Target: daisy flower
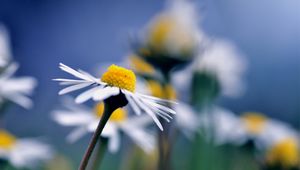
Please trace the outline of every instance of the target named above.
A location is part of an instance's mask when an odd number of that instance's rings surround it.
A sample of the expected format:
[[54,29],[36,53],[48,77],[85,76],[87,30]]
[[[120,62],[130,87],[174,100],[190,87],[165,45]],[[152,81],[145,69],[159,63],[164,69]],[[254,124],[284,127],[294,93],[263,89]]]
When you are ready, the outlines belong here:
[[252,112],[247,112],[249,113],[244,113],[241,117],[242,124],[241,128],[244,129],[245,134],[246,138],[254,140],[256,148],[260,150],[265,152],[265,166],[270,167],[275,167],[275,169],[284,169],[295,168],[299,166],[300,155],[299,154],[299,135],[296,130],[295,130],[287,124],[283,122],[276,120],[267,118],[267,117],[260,113]]
[[41,161],[45,161],[50,159],[52,156],[52,151],[50,147],[46,144],[40,142],[34,139],[29,138],[19,139],[14,136],[6,131],[4,130],[0,130],[0,158],[7,161],[13,166],[17,168],[32,168],[33,166],[37,166]]
[[166,67],[166,64],[171,67],[171,65],[175,65],[187,62],[193,59],[198,49],[199,44],[202,39],[202,33],[198,27],[198,18],[193,4],[187,1],[176,0],[174,1],[169,1],[166,9],[154,17],[149,23],[144,30],[140,42],[137,43],[136,48],[137,53],[152,63],[158,65]]
[[11,53],[10,49],[9,40],[8,32],[4,25],[0,24],[0,67],[3,67],[7,65],[11,57]]
[[[168,117],[173,114],[175,114],[175,111],[167,107],[166,105],[173,102],[168,100],[160,99],[155,97],[142,94],[135,91],[136,81],[136,76],[132,71],[112,64],[102,76],[101,79],[96,78],[88,73],[81,70],[75,70],[61,63],[60,64],[60,68],[64,71],[76,77],[78,79],[53,79],[62,83],[60,84],[69,86],[63,89],[59,93],[60,95],[65,94],[84,88],[89,87],[89,90],[82,93],[75,98],[75,103],[82,103],[92,98],[95,101],[102,101],[110,98],[114,96],[120,96],[124,98],[129,104],[132,108],[136,114],[140,115],[141,113],[145,112],[150,115],[159,128],[163,131],[163,128],[157,116],[162,117]],[[122,98],[119,102],[124,102]]]
[[[147,115],[139,116],[134,116],[128,117],[126,110],[119,108],[113,112],[110,118],[106,124],[101,135],[103,137],[108,139],[108,145],[109,151],[114,153],[119,150],[120,145],[121,131],[128,136],[139,146],[146,152],[148,153],[154,149],[155,140],[153,135],[144,128],[152,122],[151,118]],[[54,111],[53,115],[53,119],[58,123],[64,126],[72,126],[76,128],[66,137],[69,142],[74,142],[84,135],[90,132],[94,132],[99,122],[101,117],[103,116],[104,108],[105,107],[103,102],[98,103],[94,109],[82,106],[75,105],[75,103],[65,102],[64,104],[69,110],[60,110]]]
[[[249,141],[253,141],[257,149],[262,150],[269,148],[275,144],[287,138],[297,138],[299,137],[297,133],[293,128],[286,124],[282,122],[276,120],[270,119],[260,113],[250,112],[245,113],[239,117],[232,112],[218,107],[214,107],[216,108],[211,109],[209,114],[203,114],[200,119],[203,126],[211,126],[214,131],[214,138],[217,144],[221,144],[230,143],[240,145],[242,145]],[[210,118],[207,116],[211,116]]]
[[243,92],[244,88],[241,78],[245,71],[246,67],[246,63],[243,57],[236,49],[234,45],[228,42],[219,40],[212,43],[207,49],[204,54],[200,56],[196,62],[196,72],[203,72],[209,74],[211,74],[217,78],[220,84],[222,90],[222,94],[226,96],[233,97],[240,95]]
[[[228,97],[238,97],[244,93],[245,88],[242,77],[245,72],[247,67],[247,63],[245,59],[237,50],[235,46],[231,43],[227,41],[221,40],[214,40],[209,42],[203,51],[191,65],[185,69],[181,71],[176,73],[173,78],[173,83],[174,81],[176,87],[181,93],[185,94],[187,87],[192,87],[194,92],[200,89],[198,88],[206,88],[199,92],[200,93],[206,93],[210,92],[213,94],[206,94],[214,98],[219,95],[221,95]],[[207,86],[203,83],[204,79],[207,84]],[[200,84],[196,84],[198,79]]]
[[0,103],[5,102],[3,101],[7,100],[11,101],[23,107],[28,109],[28,108],[32,107],[33,103],[32,102],[27,96],[31,94],[37,83],[36,79],[32,77],[15,77],[13,76],[16,71],[18,68],[18,64],[14,63],[11,63],[0,75]]

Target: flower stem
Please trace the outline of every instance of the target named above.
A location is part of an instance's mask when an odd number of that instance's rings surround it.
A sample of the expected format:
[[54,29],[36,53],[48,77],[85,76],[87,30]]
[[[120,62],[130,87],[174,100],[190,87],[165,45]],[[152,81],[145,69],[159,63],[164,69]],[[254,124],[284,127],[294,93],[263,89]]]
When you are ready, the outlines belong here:
[[[163,120],[160,121],[162,122],[164,129],[164,131],[160,131],[159,129],[158,136],[158,146],[159,150],[158,169],[161,170],[168,170],[172,169],[171,166],[171,154],[172,146],[170,140],[170,132],[171,128],[170,125],[172,124],[169,124]],[[162,86],[163,87],[164,87],[170,83],[170,78],[169,73],[168,73],[164,75],[165,82],[161,84]],[[165,91],[164,90],[165,94],[164,96],[168,99],[170,96],[170,94]],[[170,108],[172,107],[170,106],[169,106]]]
[[88,164],[90,158],[94,149],[101,134],[111,114],[114,110],[113,110],[105,104],[105,108],[104,113],[100,120],[96,130],[92,137],[92,138],[84,155],[79,167],[79,170],[85,170]]
[[85,170],[88,164],[90,158],[94,149],[101,134],[105,126],[105,125],[113,112],[117,109],[121,107],[125,106],[129,103],[128,102],[125,96],[120,91],[119,95],[113,96],[105,100],[104,101],[104,111],[103,115],[100,120],[96,130],[92,137],[92,138],[84,155],[81,162],[79,167],[78,170]]
[[91,170],[97,170],[101,165],[101,163],[102,161],[107,148],[108,140],[107,138],[100,137],[100,142],[99,140],[97,151],[96,149],[95,157],[93,161],[91,166]]

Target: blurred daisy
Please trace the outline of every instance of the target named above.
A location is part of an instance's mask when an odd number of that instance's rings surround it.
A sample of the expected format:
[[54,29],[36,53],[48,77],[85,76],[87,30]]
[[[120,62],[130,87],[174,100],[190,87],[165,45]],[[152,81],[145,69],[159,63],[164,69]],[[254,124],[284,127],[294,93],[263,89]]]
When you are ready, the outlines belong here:
[[280,121],[274,120],[268,118],[262,114],[253,112],[244,113],[240,118],[233,113],[227,110],[218,107],[210,110],[208,114],[203,114],[200,119],[203,126],[211,126],[214,131],[214,138],[217,144],[221,144],[230,143],[234,144],[241,145],[245,144],[250,141],[254,142],[256,148],[260,150],[264,150],[283,140],[287,138],[297,138],[299,137],[296,131],[288,125]]
[[239,145],[243,144],[245,142],[244,131],[241,127],[241,123],[238,117],[232,112],[231,111],[224,108],[217,106],[215,106],[206,111],[207,113],[202,112],[199,119],[200,119],[200,124],[203,130],[205,131],[203,131],[208,139],[213,139],[213,140],[217,145],[221,145],[227,143],[229,143]]
[[143,112],[145,112],[150,115],[159,128],[163,131],[163,128],[157,117],[157,115],[161,117],[164,116],[170,116],[170,114],[175,114],[175,111],[165,106],[169,103],[175,103],[168,100],[161,99],[154,97],[135,92],[136,80],[135,74],[130,70],[115,65],[111,65],[107,70],[102,76],[101,79],[98,79],[88,73],[81,70],[77,71],[61,63],[60,68],[64,71],[80,79],[75,80],[73,79],[53,79],[61,82],[61,85],[67,85],[69,86],[63,89],[59,92],[60,95],[64,94],[87,87],[90,87],[90,89],[77,96],[75,100],[76,103],[81,103],[86,101],[90,99],[97,101],[102,101],[111,97],[111,96],[124,95],[130,106],[131,106],[135,113],[139,115]]
[[245,71],[246,67],[246,63],[243,57],[239,54],[234,45],[228,42],[219,40],[214,42],[205,50],[203,55],[200,56],[196,62],[196,72],[203,72],[211,75],[217,78],[217,79],[220,84],[223,95],[231,97],[235,97],[241,94],[244,90],[244,86],[241,78]]
[[271,147],[267,149],[266,156],[266,163],[268,167],[277,167],[277,169],[286,169],[284,170],[293,169],[298,169],[300,165],[299,164],[300,159],[299,148],[299,139],[293,138],[287,138],[279,141],[275,143]]
[[157,63],[167,63],[171,62],[174,64],[176,63],[174,62],[189,61],[193,58],[199,44],[202,38],[202,33],[198,27],[198,18],[193,4],[187,1],[176,0],[174,1],[169,1],[166,9],[156,16],[150,22],[147,26],[143,36],[143,42],[141,46],[138,50],[138,54],[146,58]]
[[27,138],[21,139],[16,138],[16,137],[4,130],[0,130],[0,158],[4,160],[6,160],[13,166],[19,168],[31,168],[35,166],[36,166],[43,161],[49,160],[52,156],[52,151],[50,147],[46,144],[40,142],[34,139]]
[[288,138],[299,138],[299,136],[297,132],[292,127],[285,123],[277,120],[267,118],[267,117],[260,113],[252,112],[248,112],[246,113],[245,113],[241,116],[242,126],[241,128],[244,129],[245,134],[246,138],[254,140],[256,145],[259,149],[263,149],[268,148],[281,141]]
[[[155,143],[154,136],[144,128],[152,122],[151,118],[147,115],[140,116],[136,117],[128,117],[126,110],[119,108],[113,112],[110,118],[104,128],[101,136],[109,139],[108,147],[110,152],[115,152],[119,150],[120,144],[120,137],[122,131],[128,136],[139,146],[146,152],[149,152],[153,150]],[[73,142],[77,140],[84,135],[90,132],[94,132],[96,130],[98,123],[103,115],[104,109],[104,103],[102,102],[96,105],[95,110],[82,106],[75,105],[75,103],[65,102],[65,106],[69,109],[67,110],[59,110],[55,111],[53,115],[53,119],[60,124],[64,126],[74,126],[75,130],[66,137],[69,142]]]
[[31,94],[37,83],[36,79],[32,77],[22,76],[24,77],[13,77],[14,74],[18,68],[18,65],[15,63],[11,63],[0,75],[0,103],[5,102],[3,101],[7,100],[11,101],[25,108],[29,108],[32,107],[33,103],[32,102],[27,96]]
[[[201,88],[205,88],[198,93],[206,93],[210,92],[212,93],[207,95],[214,98],[220,94],[229,97],[237,97],[243,94],[245,88],[242,80],[242,76],[244,75],[247,65],[245,59],[236,49],[233,44],[227,41],[221,40],[216,40],[209,42],[205,48],[203,53],[198,56],[194,63],[184,70],[179,72],[173,76],[173,81],[177,89],[182,93],[185,94],[187,87],[192,87],[194,93]],[[202,83],[205,81],[207,83]]]
[[4,25],[0,24],[0,67],[3,67],[7,65],[11,57],[11,55],[8,32]]

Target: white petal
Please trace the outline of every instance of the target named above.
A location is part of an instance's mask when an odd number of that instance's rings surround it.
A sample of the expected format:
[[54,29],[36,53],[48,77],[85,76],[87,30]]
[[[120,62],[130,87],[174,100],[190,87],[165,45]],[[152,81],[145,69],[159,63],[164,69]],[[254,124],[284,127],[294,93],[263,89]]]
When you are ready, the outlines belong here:
[[7,96],[6,97],[6,98],[19,105],[27,109],[31,108],[33,104],[31,100],[25,96],[20,95],[16,94],[12,94]]
[[52,118],[58,123],[65,126],[69,126],[84,125],[89,123],[94,120],[94,116],[91,114],[81,113],[79,112],[75,113],[71,111],[65,111],[57,110],[59,111],[54,111],[52,115]]
[[61,90],[60,90],[58,94],[61,95],[72,92],[73,91],[75,91],[86,87],[92,84],[90,83],[83,83],[79,84],[76,84],[65,88]]
[[73,143],[86,134],[88,131],[86,126],[81,126],[83,127],[79,127],[74,130],[67,136],[67,140],[69,143]]
[[100,88],[102,88],[98,86],[96,87],[95,87],[86,91],[82,93],[78,96],[75,98],[75,102],[78,103],[82,103],[92,98],[95,92]]
[[112,134],[109,139],[108,144],[108,148],[111,153],[115,153],[119,150],[120,146],[120,135],[116,130],[115,133]]
[[112,96],[114,96],[118,94],[119,94],[120,91],[119,88],[115,87],[105,87],[101,89],[98,89],[98,90],[94,92],[93,96],[93,100],[98,101],[102,101]]
[[13,166],[20,168],[22,167],[26,167],[31,168],[37,164],[41,161],[43,161],[47,160],[51,158],[53,154],[52,150],[49,145],[45,144],[33,139],[19,139],[9,155],[9,159]]
[[152,118],[147,114],[143,114],[145,115],[138,116],[134,116],[128,117],[125,123],[131,122],[129,123],[134,126],[145,127],[152,124],[153,122]]
[[92,82],[94,81],[90,79],[91,78],[75,70],[68,66],[63,64],[64,63],[60,63],[59,65],[60,69],[61,69],[66,72],[73,75],[74,76],[81,79]]
[[137,95],[141,97],[142,98],[151,99],[158,102],[164,102],[173,104],[177,104],[177,102],[169,100],[159,98],[152,96],[142,94],[138,93],[135,93],[135,95]]
[[140,147],[146,152],[149,153],[155,148],[155,138],[152,132],[147,132],[143,127],[137,126],[135,125],[138,125],[131,121],[127,121],[127,122],[122,124],[122,128],[123,132],[127,135]]
[[59,81],[60,83],[60,85],[70,85],[74,84],[85,83],[90,82],[85,80],[80,80],[68,79],[62,78],[58,78],[56,79],[51,79],[54,81]]
[[160,129],[161,130],[163,131],[163,128],[160,122],[153,111],[146,106],[145,104],[141,102],[139,98],[136,96],[132,96],[134,100],[139,106],[141,108],[148,114],[149,114]]
[[148,103],[152,103],[150,104],[154,106],[157,108],[158,108],[163,111],[168,113],[175,114],[177,113],[172,109],[160,104],[153,102],[155,101],[148,100],[144,100]]
[[141,115],[142,111],[138,106],[134,100],[133,100],[131,95],[129,92],[128,94],[126,90],[122,90],[122,91],[124,94],[130,105],[134,111],[137,115]]
[[6,78],[10,77],[15,73],[19,66],[15,61],[14,63],[10,64],[1,74],[1,78]]

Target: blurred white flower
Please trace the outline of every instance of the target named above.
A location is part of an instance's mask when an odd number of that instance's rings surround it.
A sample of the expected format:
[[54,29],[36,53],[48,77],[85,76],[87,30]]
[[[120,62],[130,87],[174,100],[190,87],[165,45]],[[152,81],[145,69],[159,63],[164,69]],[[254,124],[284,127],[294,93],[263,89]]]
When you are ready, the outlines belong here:
[[0,103],[5,101],[6,100],[12,101],[13,102],[25,108],[29,108],[32,107],[33,103],[32,102],[27,96],[32,94],[34,88],[36,87],[37,83],[36,79],[32,77],[25,76],[21,77],[15,77],[13,76],[16,71],[18,68],[18,64],[14,63],[11,63],[0,75]]
[[[206,74],[213,77],[211,78],[216,78],[221,88],[221,94],[228,97],[237,97],[243,94],[245,88],[242,77],[245,72],[247,67],[247,63],[245,59],[230,42],[222,40],[215,40],[210,42],[208,42],[204,49],[203,53],[200,53],[197,59],[190,66],[185,69],[174,74],[172,78],[172,81],[180,94],[188,94],[187,89],[190,90],[193,77],[195,73],[201,73]],[[186,98],[188,96],[183,96]]]
[[36,166],[43,161],[45,161],[51,159],[53,152],[50,146],[32,138],[27,138],[19,139],[15,137],[9,133],[3,130],[0,130],[0,158],[6,160],[13,166],[19,168],[32,168]]
[[132,71],[112,64],[102,76],[101,79],[98,79],[88,73],[81,70],[77,71],[61,63],[60,68],[64,71],[80,79],[79,80],[69,79],[53,79],[56,81],[60,81],[62,85],[67,85],[69,86],[63,89],[59,92],[60,95],[72,92],[83,88],[90,87],[90,89],[82,93],[76,97],[75,102],[80,103],[84,102],[90,99],[97,101],[102,101],[111,97],[112,96],[116,96],[120,94],[123,94],[135,113],[139,115],[144,112],[151,116],[154,121],[161,130],[164,130],[157,116],[164,117],[170,117],[170,114],[175,114],[176,112],[164,105],[171,103],[175,103],[169,100],[166,100],[155,97],[142,94],[135,91],[136,83],[136,79],[135,75]]
[[299,140],[300,138],[300,137],[297,131],[288,124],[277,120],[266,118],[265,124],[264,125],[261,129],[260,133],[257,133],[257,143],[258,147],[263,148],[261,149],[269,148],[269,147],[274,145],[283,140],[288,138],[293,139]]
[[244,130],[239,127],[241,127],[241,123],[238,117],[232,112],[231,111],[221,107],[215,106],[206,111],[201,113],[200,120],[200,124],[202,128],[204,131],[205,135],[210,135],[205,137],[207,137],[212,138],[217,145],[221,145],[226,143],[230,143],[238,145],[245,143]]
[[205,114],[202,114],[200,118],[201,125],[202,127],[212,129],[213,137],[214,141],[219,145],[223,144],[228,143],[239,145],[245,144],[248,141],[252,140],[254,143],[257,149],[264,150],[287,138],[298,139],[299,137],[298,133],[291,127],[287,124],[276,120],[270,119],[261,114],[257,113],[251,112],[246,113],[239,117],[232,112],[228,110],[218,107],[214,107]]
[[2,24],[0,24],[0,67],[3,67],[7,65],[11,57],[10,44],[9,44],[10,42],[8,32],[4,25]]
[[178,130],[182,132],[186,137],[192,140],[199,130],[200,124],[201,123],[199,117],[199,116],[195,111],[190,105],[179,102],[179,104],[173,106],[177,114],[176,114],[175,118],[176,122],[176,126]]
[[[110,152],[117,152],[120,146],[121,136],[121,132],[123,132],[133,140],[135,144],[142,148],[146,152],[151,152],[154,148],[155,143],[155,139],[152,133],[144,128],[153,122],[151,118],[147,115],[127,117],[127,110],[119,108],[113,112],[107,123],[104,128],[101,136],[109,139],[108,142],[108,147]],[[60,110],[54,111],[53,115],[53,119],[58,123],[64,126],[72,126],[76,128],[67,137],[68,142],[74,142],[84,135],[90,132],[94,132],[96,129],[102,115],[104,111],[104,103],[100,102],[95,108],[94,110],[90,108],[83,106],[79,106],[69,101],[65,101],[64,104],[69,110]]]
[[202,55],[198,57],[198,59],[195,64],[195,68],[197,72],[204,72],[213,76],[216,76],[220,84],[223,95],[231,97],[236,97],[243,93],[244,89],[244,85],[242,79],[242,77],[246,69],[246,63],[245,59],[237,50],[234,45],[227,41],[218,40],[216,41],[212,41]]
[[145,29],[144,40],[143,40],[146,46],[145,50],[143,47],[142,53],[147,55],[147,50],[152,54],[148,55],[153,57],[152,53],[170,57],[172,58],[181,57],[187,57],[186,59],[193,57],[201,40],[203,35],[202,31],[198,27],[199,19],[196,12],[195,5],[189,1],[177,0],[168,1],[166,9],[164,10],[152,19]]

